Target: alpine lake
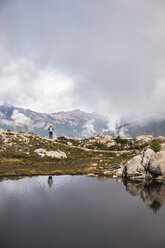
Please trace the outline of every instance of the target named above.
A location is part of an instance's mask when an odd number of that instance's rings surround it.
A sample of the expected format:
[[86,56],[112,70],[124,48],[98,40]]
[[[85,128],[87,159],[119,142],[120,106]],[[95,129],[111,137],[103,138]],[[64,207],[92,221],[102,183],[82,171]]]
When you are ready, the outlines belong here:
[[11,178],[1,179],[0,184],[0,248],[42,248],[48,247],[63,248],[119,248],[117,247],[126,248],[160,248],[165,246],[165,182],[148,181],[136,181],[132,182],[128,181],[121,182],[106,178],[93,178],[85,176],[43,176],[19,178]]

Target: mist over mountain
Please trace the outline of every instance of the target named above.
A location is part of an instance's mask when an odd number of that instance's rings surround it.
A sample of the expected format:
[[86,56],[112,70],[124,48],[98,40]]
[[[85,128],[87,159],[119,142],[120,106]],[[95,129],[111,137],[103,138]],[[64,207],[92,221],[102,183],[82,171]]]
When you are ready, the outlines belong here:
[[130,123],[125,121],[114,122],[113,115],[111,119],[104,117],[99,114],[95,113],[87,113],[82,111],[78,109],[71,111],[63,112],[65,111],[50,113],[43,113],[35,112],[29,109],[20,108],[12,106],[2,105],[0,108],[0,128],[4,129],[8,129],[18,131],[23,131],[32,132],[44,136],[48,136],[48,127],[51,123],[53,125],[55,130],[55,134],[57,137],[62,136],[83,138],[88,137],[95,135],[99,133],[104,133],[113,136],[121,135],[119,136],[124,137],[135,137],[139,135],[153,135],[154,137],[161,136],[165,136],[165,117],[159,118],[147,118],[135,121]]
[[77,109],[72,111],[64,112],[65,111],[50,114],[44,113],[35,112],[29,109],[19,108],[12,106],[8,106],[2,105],[4,106],[0,106],[0,128],[4,129],[8,129],[18,131],[22,131],[33,132],[40,135],[44,136],[48,136],[48,127],[51,123],[54,127],[56,136],[80,137],[87,137],[91,136],[108,129],[108,122],[101,116],[96,113],[89,113],[83,112]]
[[127,124],[122,125],[118,128],[118,132],[121,136],[128,137],[135,137],[141,135],[152,135],[153,137],[164,136],[165,136],[165,117],[160,118],[156,119],[154,118],[144,119],[130,123],[125,123]]

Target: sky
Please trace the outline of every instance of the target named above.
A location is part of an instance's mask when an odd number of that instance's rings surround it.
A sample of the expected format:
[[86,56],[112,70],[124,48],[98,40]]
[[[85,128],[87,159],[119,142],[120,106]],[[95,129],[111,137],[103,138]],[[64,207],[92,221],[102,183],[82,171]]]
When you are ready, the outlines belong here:
[[165,112],[165,14],[165,0],[53,0],[0,0],[0,104],[6,104],[28,108],[41,112],[55,112],[61,110],[65,111],[79,108],[84,111],[90,112],[94,111],[116,120],[123,118],[130,121],[148,116],[156,116]]

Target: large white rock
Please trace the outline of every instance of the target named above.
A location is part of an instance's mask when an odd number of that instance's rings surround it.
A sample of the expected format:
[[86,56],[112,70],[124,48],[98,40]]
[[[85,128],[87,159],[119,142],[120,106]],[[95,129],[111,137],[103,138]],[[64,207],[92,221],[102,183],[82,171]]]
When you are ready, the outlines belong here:
[[66,154],[63,152],[59,150],[57,151],[51,151],[47,152],[47,154],[46,155],[53,158],[55,157],[56,158],[67,158]]
[[161,151],[157,153],[156,153],[154,157],[151,158],[148,169],[150,173],[154,176],[160,176],[165,175],[165,151]]
[[54,158],[67,158],[66,154],[63,152],[59,150],[57,151],[46,151],[45,149],[39,148],[41,149],[36,149],[34,152],[43,157],[46,156],[48,156]]
[[122,167],[120,168],[116,171],[116,176],[118,177],[122,177],[123,171],[124,168]]
[[143,152],[142,159],[142,164],[147,171],[149,164],[149,163],[152,157],[153,158],[155,156],[155,152],[151,149],[149,148]]
[[138,155],[136,156],[127,162],[125,168],[124,166],[123,176],[127,177],[140,178],[145,178],[146,172],[144,168],[141,163],[142,161],[142,155]]
[[45,149],[39,148],[40,149],[36,149],[34,152],[43,157],[46,155],[47,151]]

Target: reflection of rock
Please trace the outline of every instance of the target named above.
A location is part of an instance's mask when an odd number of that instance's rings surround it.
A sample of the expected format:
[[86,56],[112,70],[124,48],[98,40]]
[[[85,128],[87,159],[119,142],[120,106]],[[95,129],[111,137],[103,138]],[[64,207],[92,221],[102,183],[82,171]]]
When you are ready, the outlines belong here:
[[144,183],[140,182],[141,183],[137,182],[135,183],[129,182],[127,182],[125,186],[126,186],[126,190],[132,195],[137,197],[141,197],[141,192],[144,186]]
[[155,152],[151,149],[147,149],[140,155],[136,156],[127,162],[124,168],[123,173],[123,177],[130,178],[130,179],[141,178],[141,179],[145,178],[149,179],[150,178],[156,178],[160,179],[165,178],[165,151]]
[[135,181],[137,182],[129,181],[125,181],[124,183],[126,187],[126,190],[132,195],[141,198],[146,204],[147,205],[152,208],[155,213],[162,205],[165,205],[165,181],[150,181],[142,180],[140,181]]

